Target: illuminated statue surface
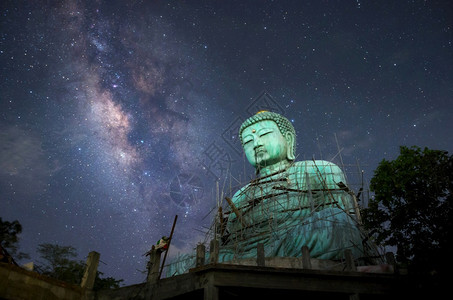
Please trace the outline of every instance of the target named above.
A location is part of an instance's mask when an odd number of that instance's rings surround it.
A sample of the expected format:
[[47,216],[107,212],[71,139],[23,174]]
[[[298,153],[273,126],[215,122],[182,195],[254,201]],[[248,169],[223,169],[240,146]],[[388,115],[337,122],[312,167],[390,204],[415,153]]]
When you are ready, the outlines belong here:
[[[355,258],[364,256],[362,243],[363,237],[358,225],[356,203],[345,184],[346,180],[343,173],[337,165],[323,160],[295,161],[296,134],[291,122],[279,114],[265,111],[256,114],[245,121],[240,128],[240,137],[247,159],[256,169],[258,177],[234,194],[228,211],[222,217],[221,225],[217,226],[217,233],[220,237],[220,246],[218,262],[227,262],[256,257],[258,243],[263,243],[266,257],[301,257],[301,246],[308,246],[312,258],[336,260],[343,258],[345,249],[350,249]],[[187,255],[171,267],[170,274],[184,273],[195,264],[194,256]]]
[[256,169],[260,176],[234,194],[232,201],[239,214],[229,213],[219,260],[226,261],[236,258],[246,258],[256,256],[257,243],[264,243],[266,257],[297,257],[301,255],[301,246],[308,246],[312,257],[323,259],[343,259],[345,249],[351,249],[355,257],[363,256],[362,238],[358,226],[354,197],[346,191],[344,174],[337,165],[323,160],[295,162],[295,146],[296,136],[292,124],[283,116],[270,112],[260,112],[247,120],[241,125],[240,136],[247,159]]

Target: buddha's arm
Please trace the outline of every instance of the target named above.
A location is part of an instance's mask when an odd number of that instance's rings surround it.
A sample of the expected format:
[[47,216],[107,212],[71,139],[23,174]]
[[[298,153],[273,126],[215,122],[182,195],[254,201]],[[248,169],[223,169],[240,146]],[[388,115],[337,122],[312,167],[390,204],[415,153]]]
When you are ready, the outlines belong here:
[[228,206],[225,208],[225,212],[226,210],[228,215],[227,222],[227,231],[231,233],[236,231],[239,230],[242,225],[240,221],[242,220],[241,205],[241,201],[240,201],[242,193],[245,187],[243,187],[235,193],[233,197],[231,199],[227,199]]
[[323,188],[330,189],[337,189],[338,187],[337,183],[341,182],[345,183],[346,182],[344,174],[342,170],[335,164],[331,162],[320,160],[318,160],[313,163],[312,167],[312,171],[316,176],[316,180],[320,183]]
[[312,161],[309,168],[311,188],[315,190],[321,190],[324,196],[324,202],[334,202],[335,206],[347,211],[351,210],[354,206],[354,200],[346,187],[346,180],[343,171],[335,164],[331,162],[320,160]]

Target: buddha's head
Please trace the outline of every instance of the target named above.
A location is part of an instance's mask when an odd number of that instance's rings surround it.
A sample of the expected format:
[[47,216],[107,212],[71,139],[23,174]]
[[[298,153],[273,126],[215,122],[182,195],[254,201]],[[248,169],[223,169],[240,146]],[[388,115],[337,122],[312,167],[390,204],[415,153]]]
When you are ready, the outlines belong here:
[[239,130],[239,135],[248,161],[256,168],[268,167],[276,164],[280,162],[290,162],[295,160],[295,156],[296,136],[294,128],[289,120],[282,116],[276,113],[267,111],[261,111],[244,121]]

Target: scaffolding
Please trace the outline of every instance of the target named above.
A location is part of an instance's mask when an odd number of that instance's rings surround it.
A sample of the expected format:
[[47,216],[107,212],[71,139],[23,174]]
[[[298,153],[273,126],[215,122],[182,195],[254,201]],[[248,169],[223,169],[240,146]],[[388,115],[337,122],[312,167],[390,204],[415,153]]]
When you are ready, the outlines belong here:
[[[229,191],[225,192],[225,181],[221,190],[217,181],[215,215],[211,226],[207,232],[203,244],[213,240],[218,242],[218,262],[235,263],[256,258],[258,244],[264,245],[265,256],[269,258],[302,258],[301,247],[308,246],[311,257],[344,263],[344,250],[350,250],[358,265],[373,264],[383,262],[377,249],[370,240],[362,225],[358,198],[365,195],[363,183],[363,173],[357,165],[358,174],[354,177],[361,179],[362,183],[356,194],[346,181],[346,176],[338,166],[328,161],[314,160],[295,162],[277,172],[250,180],[248,184],[242,184],[234,178],[238,186],[231,186],[231,175]],[[195,248],[194,253],[181,256],[168,266],[167,276],[182,273],[195,266]],[[206,251],[206,260],[210,257]]]

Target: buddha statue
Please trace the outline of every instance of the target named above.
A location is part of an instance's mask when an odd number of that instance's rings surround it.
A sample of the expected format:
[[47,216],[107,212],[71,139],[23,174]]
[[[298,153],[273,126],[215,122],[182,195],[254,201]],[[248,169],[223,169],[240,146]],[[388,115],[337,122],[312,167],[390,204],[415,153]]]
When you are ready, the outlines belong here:
[[[313,258],[333,260],[343,259],[345,250],[349,248],[355,258],[364,257],[364,236],[360,229],[358,217],[358,209],[354,198],[345,184],[345,176],[339,167],[333,163],[321,160],[296,161],[296,135],[293,125],[284,117],[274,112],[262,111],[245,120],[239,130],[241,142],[248,161],[256,170],[256,178],[236,192],[231,199],[227,198],[230,210],[222,214],[216,234],[220,241],[218,261],[228,263],[256,257],[258,242],[263,244],[266,257],[301,257],[301,246],[307,246]],[[195,254],[187,254],[182,256],[170,266],[168,273],[173,275],[184,273],[195,266]]]
[[355,257],[362,257],[364,252],[362,242],[363,238],[358,223],[358,211],[355,200],[345,185],[346,180],[343,173],[338,166],[330,162],[322,160],[295,161],[296,135],[293,126],[285,117],[273,112],[262,111],[247,119],[240,128],[239,134],[248,162],[256,168],[257,178],[236,192],[230,201],[231,211],[226,213],[225,226],[221,233],[222,237],[219,260],[225,262],[236,259],[256,257],[256,248],[258,243],[263,243],[266,257],[301,257],[301,246],[307,246],[312,257],[320,259],[343,259],[345,249],[350,249]]

